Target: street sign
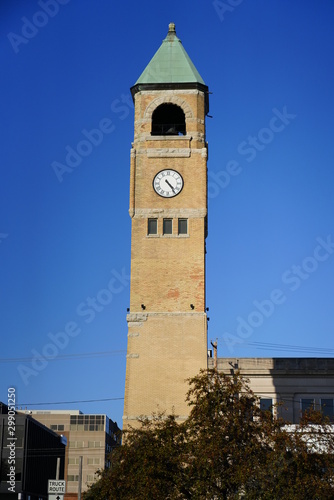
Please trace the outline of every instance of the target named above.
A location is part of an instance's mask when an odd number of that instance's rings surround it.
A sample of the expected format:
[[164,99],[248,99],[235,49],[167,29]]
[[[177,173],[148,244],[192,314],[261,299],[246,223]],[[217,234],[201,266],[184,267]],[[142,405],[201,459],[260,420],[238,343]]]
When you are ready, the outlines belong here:
[[49,494],[48,496],[48,500],[64,500],[64,495],[62,494]]
[[[65,493],[65,487],[66,481],[64,480],[49,480],[48,483],[48,493],[51,494],[60,494],[60,495],[64,493]],[[56,498],[55,496],[55,500],[57,500]]]

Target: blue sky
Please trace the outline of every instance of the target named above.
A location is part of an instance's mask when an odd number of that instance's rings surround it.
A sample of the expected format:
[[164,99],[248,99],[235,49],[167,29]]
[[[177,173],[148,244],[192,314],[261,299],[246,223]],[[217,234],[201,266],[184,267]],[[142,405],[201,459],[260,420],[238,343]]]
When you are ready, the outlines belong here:
[[[334,179],[333,158],[334,72],[333,45],[334,3],[330,0],[228,0],[220,2],[197,0],[196,5],[173,0],[166,3],[74,0],[6,0],[0,6],[1,44],[1,172],[0,225],[1,301],[0,400],[7,401],[7,387],[16,387],[17,403],[38,410],[37,403],[80,401],[46,408],[79,408],[85,412],[106,413],[121,426],[123,407],[130,263],[129,156],[133,132],[133,110],[129,90],[159,47],[172,21],[187,51],[211,92],[207,134],[209,145],[209,235],[207,241],[207,303],[209,310],[209,341],[218,339],[218,356],[332,356],[334,348]],[[116,399],[87,403],[81,401]]]

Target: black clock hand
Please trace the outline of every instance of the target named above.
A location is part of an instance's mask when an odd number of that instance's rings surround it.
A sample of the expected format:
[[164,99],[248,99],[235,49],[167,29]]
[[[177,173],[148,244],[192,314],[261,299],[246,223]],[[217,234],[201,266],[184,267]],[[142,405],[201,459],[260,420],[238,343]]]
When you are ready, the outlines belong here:
[[173,187],[168,180],[165,180],[165,181],[172,190],[174,194],[175,192]]

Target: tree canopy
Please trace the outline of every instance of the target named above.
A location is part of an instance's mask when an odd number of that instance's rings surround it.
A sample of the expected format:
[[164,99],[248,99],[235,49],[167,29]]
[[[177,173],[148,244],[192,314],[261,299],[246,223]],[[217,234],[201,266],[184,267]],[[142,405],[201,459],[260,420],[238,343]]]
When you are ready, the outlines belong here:
[[125,433],[123,444],[112,452],[110,468],[99,472],[99,479],[84,495],[84,500],[160,500],[189,499],[200,500],[219,499],[280,500],[284,499],[299,500],[334,499],[333,473],[334,469],[334,440],[331,427],[319,412],[305,414],[298,426],[287,426],[283,421],[273,417],[272,412],[260,410],[259,400],[239,373],[228,375],[211,370],[206,370],[190,380],[187,400],[190,407],[190,413],[186,421],[179,423],[175,415],[155,414],[149,419],[143,419],[140,429],[131,429]]

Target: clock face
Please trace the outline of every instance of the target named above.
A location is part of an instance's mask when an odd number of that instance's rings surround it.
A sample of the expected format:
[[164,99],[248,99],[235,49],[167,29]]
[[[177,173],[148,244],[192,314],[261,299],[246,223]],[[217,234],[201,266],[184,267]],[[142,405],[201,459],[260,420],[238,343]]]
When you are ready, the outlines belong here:
[[183,187],[183,179],[181,175],[175,170],[166,169],[157,173],[154,178],[153,183],[153,187],[157,194],[163,197],[168,198],[174,197],[180,193]]

